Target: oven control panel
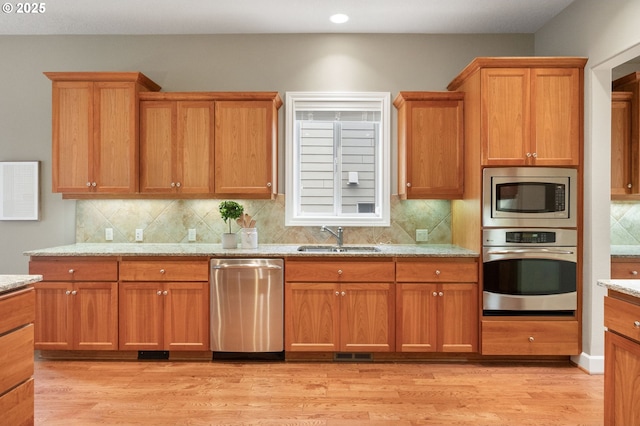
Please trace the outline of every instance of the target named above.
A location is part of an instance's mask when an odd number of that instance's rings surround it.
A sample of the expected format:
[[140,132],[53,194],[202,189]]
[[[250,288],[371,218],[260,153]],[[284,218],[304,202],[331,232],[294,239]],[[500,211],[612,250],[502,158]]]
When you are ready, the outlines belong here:
[[520,231],[507,231],[505,237],[505,242],[509,243],[534,244],[541,244],[556,243],[556,232],[542,232]]
[[561,247],[577,247],[577,230],[573,229],[553,228],[483,228],[483,247],[518,246],[525,246],[530,247],[534,246]]

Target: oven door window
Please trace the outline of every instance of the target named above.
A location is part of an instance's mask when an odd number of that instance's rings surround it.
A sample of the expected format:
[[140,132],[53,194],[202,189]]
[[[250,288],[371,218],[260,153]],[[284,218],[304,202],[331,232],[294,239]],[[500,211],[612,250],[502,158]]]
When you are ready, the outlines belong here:
[[497,212],[528,213],[550,213],[564,210],[564,201],[565,185],[561,184],[534,182],[521,182],[515,183],[496,184],[495,197],[495,207]]
[[489,262],[484,262],[484,290],[495,293],[515,295],[546,295],[567,293],[576,291],[576,263],[567,261],[544,259],[509,259]]

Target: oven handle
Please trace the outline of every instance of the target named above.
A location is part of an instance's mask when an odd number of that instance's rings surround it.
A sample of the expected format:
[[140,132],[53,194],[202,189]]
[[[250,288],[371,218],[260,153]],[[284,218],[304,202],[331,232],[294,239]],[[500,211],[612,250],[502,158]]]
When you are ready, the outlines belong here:
[[549,249],[543,248],[538,249],[516,249],[496,250],[492,250],[487,252],[488,255],[502,255],[511,254],[534,253],[540,253],[559,254],[572,255],[576,252],[569,250]]

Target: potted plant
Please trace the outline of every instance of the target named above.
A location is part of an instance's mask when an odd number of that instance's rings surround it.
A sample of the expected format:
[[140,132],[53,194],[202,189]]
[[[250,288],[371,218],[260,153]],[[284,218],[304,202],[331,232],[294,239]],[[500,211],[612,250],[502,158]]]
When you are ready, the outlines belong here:
[[222,249],[237,248],[237,239],[236,234],[231,232],[231,224],[233,220],[240,218],[244,210],[242,205],[234,201],[222,201],[219,206],[219,210],[223,221],[229,225],[229,232],[222,234]]

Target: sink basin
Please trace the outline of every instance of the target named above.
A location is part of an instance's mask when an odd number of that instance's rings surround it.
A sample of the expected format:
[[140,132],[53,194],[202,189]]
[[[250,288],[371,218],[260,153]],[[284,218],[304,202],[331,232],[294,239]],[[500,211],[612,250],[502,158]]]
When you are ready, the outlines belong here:
[[311,245],[307,246],[299,246],[297,250],[301,252],[328,253],[365,253],[378,252],[381,250],[379,248],[372,246],[345,246],[341,247],[333,246],[324,246]]

